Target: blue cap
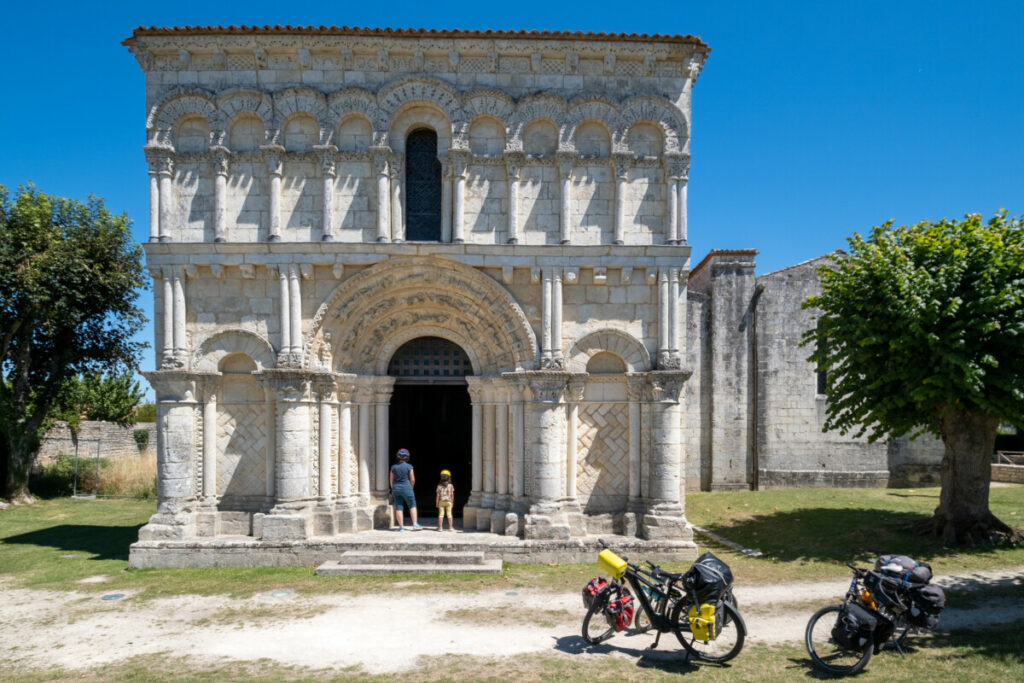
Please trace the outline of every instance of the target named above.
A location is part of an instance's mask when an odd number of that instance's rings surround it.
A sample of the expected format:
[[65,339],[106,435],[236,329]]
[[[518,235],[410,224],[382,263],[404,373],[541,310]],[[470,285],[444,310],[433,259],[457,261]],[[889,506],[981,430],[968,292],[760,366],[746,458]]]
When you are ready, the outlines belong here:
[[398,450],[396,455],[398,459],[407,459],[410,457],[410,453],[408,449],[402,448]]

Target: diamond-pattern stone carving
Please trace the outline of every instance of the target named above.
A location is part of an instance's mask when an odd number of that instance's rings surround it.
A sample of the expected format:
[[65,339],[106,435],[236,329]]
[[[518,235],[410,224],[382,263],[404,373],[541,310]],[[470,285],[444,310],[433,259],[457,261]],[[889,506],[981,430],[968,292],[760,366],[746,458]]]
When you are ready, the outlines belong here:
[[626,404],[581,404],[578,415],[579,421],[577,428],[577,496],[586,513],[603,513],[621,511],[624,507],[628,494],[629,478],[629,451],[628,410]]
[[228,403],[219,405],[217,420],[218,425],[217,492],[220,497],[260,497],[266,494],[266,462],[267,434],[265,428],[265,408],[263,404],[234,404]]

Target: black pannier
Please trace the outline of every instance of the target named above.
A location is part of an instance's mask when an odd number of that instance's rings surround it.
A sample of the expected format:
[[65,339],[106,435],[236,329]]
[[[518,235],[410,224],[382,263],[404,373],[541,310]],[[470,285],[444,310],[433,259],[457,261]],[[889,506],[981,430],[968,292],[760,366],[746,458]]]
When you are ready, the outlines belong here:
[[688,591],[696,597],[699,603],[707,603],[716,601],[733,583],[733,576],[730,567],[710,552],[706,552],[697,559],[688,571],[684,575],[682,580]]
[[933,585],[927,585],[911,590],[910,595],[911,606],[907,613],[908,620],[916,626],[932,630],[938,625],[939,615],[944,608],[945,602],[945,594],[940,587]]
[[903,588],[901,579],[886,576],[882,573],[874,571],[868,571],[864,577],[864,585],[879,605],[886,606],[894,606],[903,609],[909,607],[905,602],[906,589]]
[[848,603],[841,609],[831,633],[833,641],[843,649],[861,651],[868,642],[874,643],[873,634],[877,625],[877,620],[876,616],[856,603]]
[[933,575],[930,566],[926,563],[919,563],[906,555],[881,555],[876,561],[874,569],[891,577],[900,579],[906,585],[923,585],[929,583]]

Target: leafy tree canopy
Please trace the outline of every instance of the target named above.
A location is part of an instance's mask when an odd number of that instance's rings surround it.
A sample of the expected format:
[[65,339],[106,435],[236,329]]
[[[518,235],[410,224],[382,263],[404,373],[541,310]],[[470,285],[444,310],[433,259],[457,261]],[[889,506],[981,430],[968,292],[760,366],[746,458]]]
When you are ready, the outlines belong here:
[[4,496],[17,499],[27,496],[28,469],[49,415],[61,391],[73,376],[103,371],[122,372],[134,368],[145,345],[131,340],[146,322],[142,310],[135,305],[138,290],[147,284],[142,267],[142,249],[131,239],[129,217],[111,215],[100,198],[90,197],[88,202],[46,195],[30,185],[19,189],[13,200],[6,187],[0,186],[0,439],[0,471]]
[[145,395],[130,373],[108,374],[90,372],[84,375],[73,377],[67,382],[57,399],[51,416],[55,419],[67,421],[74,429],[81,419],[106,421],[126,424],[135,422],[135,409]]
[[873,229],[867,239],[858,234],[848,239],[851,252],[820,271],[823,292],[803,304],[821,311],[816,327],[806,333],[804,341],[816,347],[810,359],[827,372],[828,418],[826,428],[868,436],[872,440],[927,431],[940,436],[943,416],[956,409],[976,410],[999,417],[1024,429],[1024,224],[1019,218],[1008,219],[1005,209],[983,224],[980,214],[968,215],[961,221],[944,220],[894,228],[892,221]]

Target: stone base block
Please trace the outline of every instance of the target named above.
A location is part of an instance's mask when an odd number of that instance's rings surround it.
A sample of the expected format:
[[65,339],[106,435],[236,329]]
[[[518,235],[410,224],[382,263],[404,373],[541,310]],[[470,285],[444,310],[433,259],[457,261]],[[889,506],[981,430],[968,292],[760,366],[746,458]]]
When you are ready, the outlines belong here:
[[621,523],[621,533],[623,536],[634,537],[639,535],[638,515],[633,512],[627,512],[622,514]]
[[519,523],[519,515],[513,512],[510,512],[505,515],[504,531],[503,532],[505,536],[518,536],[520,524]]
[[309,537],[309,517],[291,514],[268,514],[263,517],[261,538],[266,541],[279,541],[304,540]]
[[139,535],[139,541],[179,540],[194,537],[195,524],[193,515],[187,513],[165,514],[158,512],[152,516],[147,524],[140,528]]
[[497,534],[504,535],[505,531],[506,514],[506,510],[492,510],[490,517],[490,521],[489,532]]
[[195,518],[195,535],[198,537],[211,537],[217,535],[217,511],[213,509],[208,509],[196,513]]
[[476,529],[477,527],[478,507],[467,505],[463,509],[463,529],[469,530],[470,529]]
[[313,521],[312,523],[314,536],[329,536],[337,533],[336,524],[336,518],[333,510],[325,507],[316,509],[313,514]]
[[393,506],[386,504],[382,504],[374,507],[372,513],[372,528],[377,529],[391,529],[394,525],[394,510]]
[[567,521],[570,528],[570,534],[574,537],[580,537],[588,535],[589,531],[588,517],[580,511],[576,510],[567,513]]
[[568,540],[572,535],[569,523],[565,513],[551,513],[549,514],[529,514],[525,516],[524,539],[529,540]]
[[252,523],[253,513],[244,511],[218,511],[217,518],[216,533],[222,535],[241,535],[245,536],[252,535],[253,525]]
[[[491,509],[484,508],[478,510],[476,518],[476,525],[475,527],[477,531],[490,531],[493,510]],[[466,527],[465,518],[463,528],[466,529],[470,527]]]
[[692,530],[687,523],[684,517],[678,516],[667,516],[652,514],[648,514],[643,517],[642,523],[643,529],[643,538],[651,540],[674,540],[691,541],[693,537]]

